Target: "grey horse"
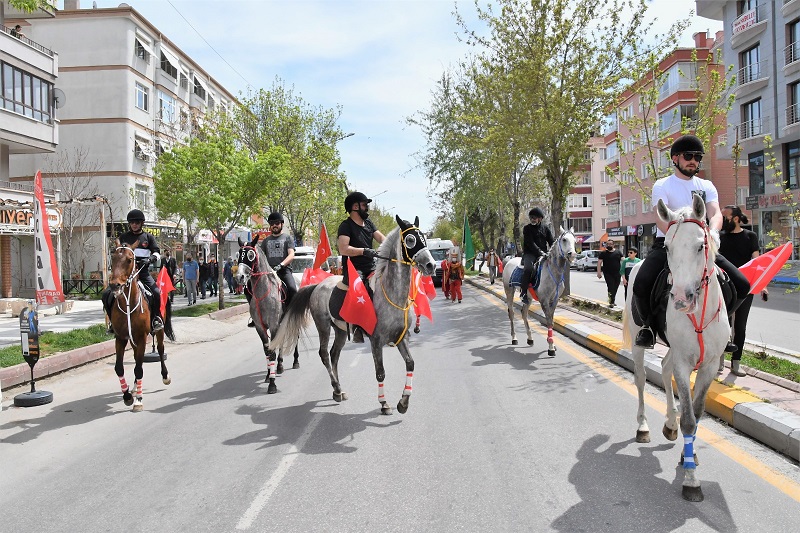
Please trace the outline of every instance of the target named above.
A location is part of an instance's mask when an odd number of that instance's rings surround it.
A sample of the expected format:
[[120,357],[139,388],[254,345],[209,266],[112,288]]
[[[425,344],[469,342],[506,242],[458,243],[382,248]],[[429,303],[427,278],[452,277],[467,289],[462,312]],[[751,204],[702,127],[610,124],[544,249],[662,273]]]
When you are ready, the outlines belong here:
[[[260,236],[256,235],[252,241],[246,244],[239,238],[238,242],[240,247],[238,260],[237,281],[251,296],[249,304],[250,314],[262,343],[265,355],[268,362],[268,372],[265,380],[269,383],[267,393],[272,394],[278,392],[275,382],[275,375],[283,373],[283,358],[276,356],[276,352],[271,349],[270,339],[275,336],[282,316],[282,302],[284,293],[281,287],[281,282],[274,270],[269,265],[266,256],[257,244]],[[293,368],[299,368],[299,353],[295,349]]]
[[[408,409],[414,369],[414,362],[408,347],[408,331],[410,326],[412,301],[409,296],[412,277],[412,267],[416,267],[422,275],[432,275],[435,270],[435,262],[427,247],[425,236],[418,228],[419,221],[417,216],[413,224],[396,217],[398,227],[392,230],[378,249],[378,263],[376,271],[369,281],[373,294],[373,303],[377,319],[374,331],[369,335],[378,385],[378,399],[381,405],[381,414],[392,414],[392,408],[385,400],[383,384],[385,377],[383,361],[383,346],[397,346],[406,364],[406,382],[401,398],[397,406],[398,412],[405,413]],[[300,331],[305,327],[309,312],[315,323],[320,337],[319,355],[329,374],[333,391],[333,399],[338,402],[348,399],[339,382],[338,363],[341,352],[348,336],[348,324],[338,316],[338,309],[331,310],[331,301],[335,291],[346,289],[340,276],[333,276],[318,284],[302,288],[294,297],[273,342],[283,354],[295,349]],[[330,328],[334,326],[334,342],[329,352]]]
[[[571,263],[575,256],[575,237],[572,228],[565,230],[561,227],[559,236],[541,263],[541,280],[536,291],[545,319],[548,330],[547,336],[548,348],[548,355],[554,357],[556,351],[553,338],[553,324],[555,310],[559,299],[563,294],[565,282]],[[518,344],[514,326],[514,298],[517,288],[511,285],[511,278],[515,269],[520,266],[521,258],[517,257],[509,260],[505,263],[502,277],[506,298],[511,329],[512,345]],[[527,335],[527,344],[532,347],[533,341],[528,316],[529,303],[523,304],[521,312]]]

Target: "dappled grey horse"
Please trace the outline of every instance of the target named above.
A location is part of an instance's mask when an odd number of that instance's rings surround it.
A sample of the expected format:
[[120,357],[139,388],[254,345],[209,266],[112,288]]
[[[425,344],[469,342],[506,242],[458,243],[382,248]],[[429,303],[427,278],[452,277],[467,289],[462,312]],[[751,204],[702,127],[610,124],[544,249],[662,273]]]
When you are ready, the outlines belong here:
[[[408,330],[410,325],[412,301],[410,294],[413,265],[424,275],[432,275],[435,269],[435,261],[428,250],[425,237],[418,227],[418,217],[413,225],[397,217],[398,228],[391,231],[379,248],[377,269],[369,281],[373,294],[373,302],[377,320],[374,331],[369,335],[378,385],[378,396],[382,414],[392,414],[392,408],[387,404],[384,393],[385,372],[383,362],[383,349],[385,345],[396,346],[404,359],[406,367],[406,380],[401,399],[397,405],[398,412],[405,413],[408,409],[414,369],[414,362],[408,347]],[[347,394],[342,391],[338,375],[338,360],[348,335],[348,324],[338,315],[341,299],[337,298],[337,292],[348,289],[342,283],[340,276],[333,276],[318,284],[302,288],[293,298],[274,341],[284,354],[296,347],[299,332],[305,325],[308,312],[313,319],[320,337],[319,355],[329,374],[333,391],[333,399],[338,402],[347,399]],[[328,350],[331,326],[334,326],[335,335],[332,347]]]
[[[566,275],[568,275],[570,265],[575,256],[575,237],[572,228],[565,230],[561,227],[559,236],[544,258],[535,266],[539,273],[539,284],[535,291],[545,317],[547,328],[548,356],[555,356],[556,349],[554,345],[553,332],[554,314],[559,298],[563,295]],[[512,277],[516,268],[520,266],[521,258],[517,257],[509,260],[505,263],[502,277],[511,329],[512,345],[518,344],[514,326],[514,296],[518,287],[512,286]],[[521,312],[527,335],[527,343],[530,347],[534,343],[532,338],[528,315],[530,300],[529,294],[529,303],[522,303]]]
[[[703,413],[709,387],[717,374],[718,363],[729,338],[730,330],[723,292],[717,276],[714,261],[717,250],[706,226],[706,207],[701,197],[694,194],[692,206],[673,212],[660,200],[655,210],[659,219],[670,224],[665,237],[671,283],[666,311],[666,335],[670,347],[661,364],[663,385],[666,393],[667,413],[662,433],[669,440],[677,440],[678,421],[672,382],[674,376],[680,405],[680,428],[684,438],[681,460],[684,472],[682,495],[688,501],[699,502],[704,498],[696,472],[697,461],[694,446],[698,421]],[[644,387],[646,380],[644,357],[645,348],[633,345],[632,340],[640,328],[636,324],[632,313],[636,312],[632,290],[629,290],[623,317],[623,347],[632,351],[634,362],[634,377],[638,392],[637,430],[636,441],[642,443],[651,442],[644,405]],[[629,286],[633,286],[641,263],[637,263],[630,275]],[[692,394],[691,373],[697,371]]]
[[[275,272],[270,266],[264,253],[257,244],[259,239],[257,234],[252,241],[246,244],[239,238],[238,242],[240,247],[238,260],[237,281],[251,296],[249,304],[250,314],[261,341],[268,364],[268,372],[265,380],[269,383],[267,392],[272,395],[278,391],[275,382],[275,375],[283,373],[283,358],[277,355],[275,350],[271,350],[271,340],[277,332],[282,314],[282,308],[285,292],[282,288],[282,282]],[[299,368],[299,353],[295,349],[293,368]]]

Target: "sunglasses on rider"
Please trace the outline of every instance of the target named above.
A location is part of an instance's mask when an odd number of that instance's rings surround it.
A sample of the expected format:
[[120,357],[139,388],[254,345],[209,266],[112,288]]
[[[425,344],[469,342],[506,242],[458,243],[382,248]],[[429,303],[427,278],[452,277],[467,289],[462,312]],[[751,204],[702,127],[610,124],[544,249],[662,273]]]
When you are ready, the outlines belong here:
[[699,153],[690,152],[686,152],[682,154],[683,158],[688,162],[692,161],[693,159],[698,162],[698,163],[702,161],[703,157],[703,154]]

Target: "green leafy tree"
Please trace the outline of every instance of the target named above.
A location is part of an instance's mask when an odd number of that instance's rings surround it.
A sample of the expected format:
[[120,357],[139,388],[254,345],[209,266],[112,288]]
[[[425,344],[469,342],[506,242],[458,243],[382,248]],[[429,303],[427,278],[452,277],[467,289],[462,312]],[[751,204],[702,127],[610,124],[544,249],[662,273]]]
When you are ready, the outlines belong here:
[[41,8],[42,9],[52,10],[55,6],[55,0],[8,0],[11,6],[26,12],[31,13],[36,10]]
[[[244,225],[249,216],[260,212],[267,199],[270,190],[281,187],[288,177],[290,157],[282,147],[274,146],[251,157],[248,152],[238,147],[232,132],[224,125],[202,131],[197,137],[190,138],[188,145],[178,146],[160,156],[154,168],[153,178],[155,186],[156,206],[162,218],[181,218],[185,220],[195,220],[203,227],[209,228],[219,242],[224,242],[227,235],[236,225]],[[219,308],[224,308],[224,294],[220,291]]]

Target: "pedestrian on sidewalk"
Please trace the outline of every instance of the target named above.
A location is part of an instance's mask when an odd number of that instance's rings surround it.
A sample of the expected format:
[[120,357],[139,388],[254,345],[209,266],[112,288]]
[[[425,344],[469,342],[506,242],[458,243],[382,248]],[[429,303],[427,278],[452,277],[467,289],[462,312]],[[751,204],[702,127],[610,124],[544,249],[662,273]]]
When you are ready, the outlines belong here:
[[[732,263],[737,269],[754,258],[760,256],[760,251],[757,234],[741,226],[748,223],[748,219],[737,205],[727,205],[722,210],[723,218],[719,252]],[[747,373],[741,370],[740,365],[746,334],[746,325],[753,300],[753,294],[749,294],[729,318],[732,327],[733,343],[736,347],[731,356],[731,374],[741,377]],[[765,288],[761,292],[762,299],[767,300],[769,291]],[[721,357],[719,370],[724,371],[724,352]]]
[[201,257],[199,262],[198,285],[198,290],[200,294],[201,299],[206,299],[206,289],[207,283],[209,276],[209,267],[205,260]]
[[615,243],[610,240],[606,242],[605,251],[601,252],[598,256],[597,275],[598,279],[604,276],[607,287],[608,297],[608,304],[610,308],[614,308],[616,296],[621,279],[621,273],[620,275],[622,256],[621,252],[615,248]]
[[487,266],[488,264],[488,269],[490,284],[494,284],[497,273],[497,264],[499,259],[493,248],[487,252],[486,260]]
[[224,264],[223,271],[223,276],[227,284],[230,295],[234,293],[234,286],[232,270],[233,262],[233,257],[228,257]]
[[[166,268],[167,273],[173,286],[173,287],[177,287],[176,283],[177,263],[175,259],[171,254],[171,250],[167,248],[164,253],[163,263],[163,267]],[[174,291],[170,291],[169,298],[170,302],[172,302],[174,298]]]
[[199,264],[193,258],[191,253],[186,253],[186,259],[183,264],[184,278],[187,299],[190,306],[196,303],[197,293],[197,287],[199,272]]
[[635,264],[642,261],[641,259],[637,257],[638,249],[631,245],[627,250],[627,256],[621,262],[620,271],[622,282],[624,286],[625,301],[627,301],[628,287],[628,281],[631,272]]
[[460,258],[455,254],[451,254],[450,263],[448,267],[451,299],[454,303],[457,299],[460,304],[462,301],[462,292],[461,288],[465,273],[463,265],[460,261]]
[[209,270],[209,277],[207,283],[210,294],[210,296],[216,296],[218,293],[218,287],[219,269],[218,264],[215,257],[211,256],[210,262],[208,266]]

